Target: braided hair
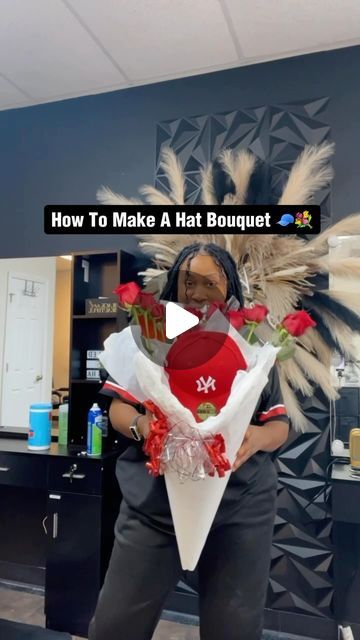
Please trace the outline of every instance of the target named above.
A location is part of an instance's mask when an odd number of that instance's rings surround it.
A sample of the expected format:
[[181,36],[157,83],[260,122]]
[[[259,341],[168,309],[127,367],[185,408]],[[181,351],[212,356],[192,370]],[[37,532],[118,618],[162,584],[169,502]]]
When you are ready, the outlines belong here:
[[212,257],[227,278],[227,291],[226,300],[233,296],[239,301],[241,307],[245,306],[240,282],[235,262],[231,255],[224,249],[213,243],[206,243],[196,242],[183,248],[177,256],[173,265],[168,272],[167,282],[160,296],[160,299],[177,302],[178,288],[178,278],[181,265],[185,262],[189,271],[191,260],[197,255],[207,255]]

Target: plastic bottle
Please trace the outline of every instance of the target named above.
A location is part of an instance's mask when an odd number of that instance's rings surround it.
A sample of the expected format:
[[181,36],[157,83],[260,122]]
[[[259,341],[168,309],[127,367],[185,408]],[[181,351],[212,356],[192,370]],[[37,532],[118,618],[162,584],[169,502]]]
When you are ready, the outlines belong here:
[[102,425],[101,423],[102,429],[102,437],[105,438],[108,436],[108,414],[106,410],[103,411],[102,420]]
[[102,412],[97,403],[94,403],[89,411],[88,416],[87,444],[87,455],[94,456],[101,455],[102,451]]
[[51,445],[51,416],[52,404],[48,403],[36,403],[30,405],[29,425],[28,442],[28,449],[33,450],[42,450],[49,449]]
[[67,400],[59,406],[58,433],[58,445],[68,445],[68,412],[69,406]]

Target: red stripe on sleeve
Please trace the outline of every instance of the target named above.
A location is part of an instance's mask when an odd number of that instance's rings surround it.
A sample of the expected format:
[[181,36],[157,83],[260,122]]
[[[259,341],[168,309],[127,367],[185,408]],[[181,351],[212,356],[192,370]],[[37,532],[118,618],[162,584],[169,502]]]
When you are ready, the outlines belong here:
[[137,404],[141,404],[140,401],[127,391],[118,385],[109,381],[106,381],[103,386],[103,389],[107,389],[115,392],[118,393],[119,397],[132,403]]
[[264,412],[262,412],[258,415],[258,419],[260,422],[264,422],[270,418],[272,418],[278,416],[287,416],[287,411],[286,413],[285,405],[275,405],[275,406]]

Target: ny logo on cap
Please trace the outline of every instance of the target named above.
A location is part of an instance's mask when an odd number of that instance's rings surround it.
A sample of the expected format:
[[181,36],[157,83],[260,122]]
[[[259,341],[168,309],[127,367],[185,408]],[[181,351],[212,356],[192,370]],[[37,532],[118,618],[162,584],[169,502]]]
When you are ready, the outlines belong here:
[[197,391],[199,392],[203,392],[207,394],[209,391],[209,389],[216,390],[216,385],[215,387],[216,380],[210,376],[209,375],[206,381],[202,375],[196,382],[197,384]]

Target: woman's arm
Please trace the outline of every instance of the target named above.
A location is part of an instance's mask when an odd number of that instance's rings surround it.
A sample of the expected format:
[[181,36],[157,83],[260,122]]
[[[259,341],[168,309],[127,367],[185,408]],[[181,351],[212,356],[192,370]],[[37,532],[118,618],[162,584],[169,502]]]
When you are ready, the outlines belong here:
[[285,443],[288,437],[289,431],[289,425],[286,421],[274,420],[265,423],[263,427],[253,427],[260,430],[261,430],[259,437],[260,437],[260,443],[259,451],[271,452],[275,451]]
[[150,430],[149,423],[150,414],[147,411],[146,415],[141,414],[131,405],[117,398],[114,398],[111,403],[109,413],[111,423],[114,429],[118,431],[124,436],[132,439],[132,435],[130,429],[130,427],[136,417],[140,415],[137,425],[138,429],[143,437],[146,438]]

